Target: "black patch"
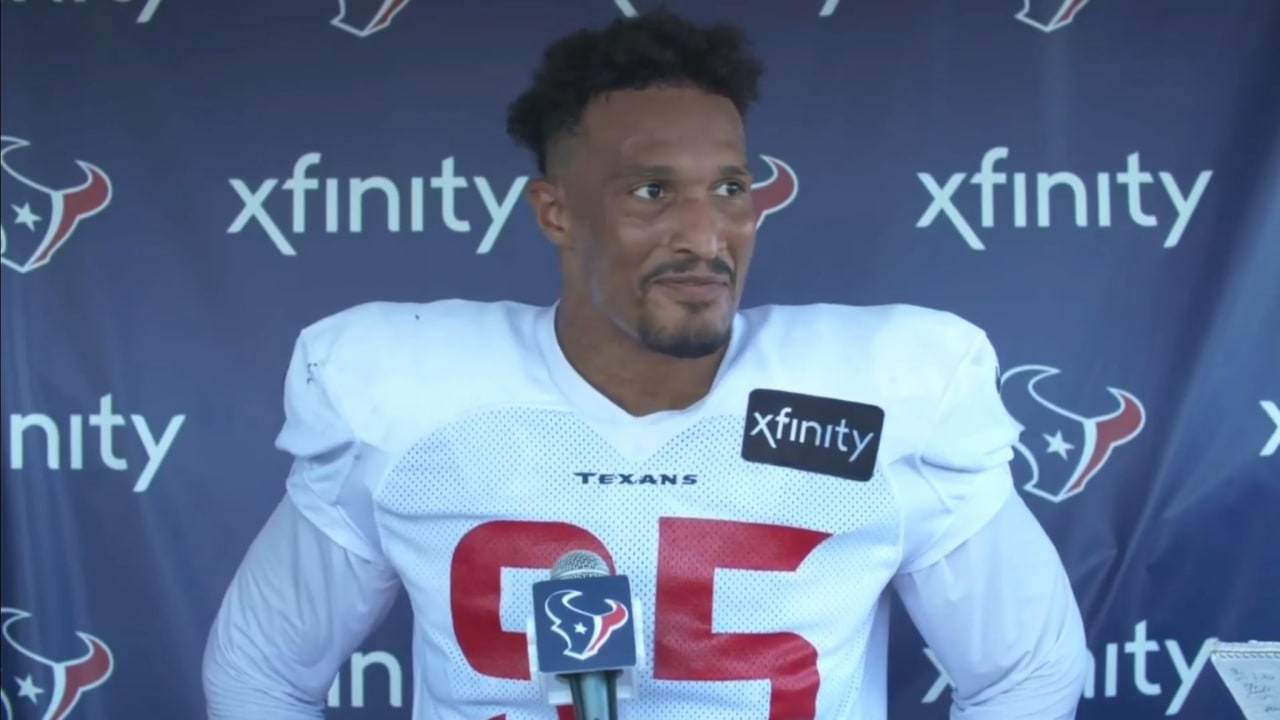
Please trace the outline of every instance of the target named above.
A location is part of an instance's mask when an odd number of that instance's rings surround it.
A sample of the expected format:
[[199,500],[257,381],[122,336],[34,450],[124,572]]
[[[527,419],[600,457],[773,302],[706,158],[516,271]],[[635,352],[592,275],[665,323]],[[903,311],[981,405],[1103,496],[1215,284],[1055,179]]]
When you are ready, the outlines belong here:
[[747,461],[830,475],[856,481],[869,481],[874,474],[885,414],[883,409],[873,405],[775,390],[757,389],[750,393],[743,433],[742,458]]

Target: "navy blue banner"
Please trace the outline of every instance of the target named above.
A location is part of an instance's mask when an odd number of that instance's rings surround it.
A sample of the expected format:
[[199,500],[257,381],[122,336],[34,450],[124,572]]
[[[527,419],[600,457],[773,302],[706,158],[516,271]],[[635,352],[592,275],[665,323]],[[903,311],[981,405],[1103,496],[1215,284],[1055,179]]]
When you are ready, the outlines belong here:
[[[556,257],[520,196],[534,166],[505,136],[506,105],[525,87],[546,43],[572,30],[636,11],[627,0],[273,0],[0,0],[0,235],[2,548],[0,691],[10,717],[79,720],[202,717],[201,650],[221,597],[249,542],[281,496],[289,459],[272,448],[281,422],[282,377],[298,330],[327,314],[367,300],[497,299],[549,303],[558,289]],[[743,24],[768,65],[761,104],[747,118],[760,232],[746,303],[913,303],[954,311],[987,329],[1003,363],[1003,397],[1024,429],[1013,466],[1019,489],[1063,554],[1084,613],[1095,667],[1079,716],[1091,720],[1236,718],[1232,700],[1206,660],[1210,641],[1280,638],[1280,587],[1273,527],[1280,496],[1280,156],[1280,5],[1270,0],[1008,0],[861,2],[854,0],[675,0],[695,18]],[[408,719],[413,695],[409,605],[403,601],[335,678],[327,703],[338,720]],[[895,610],[890,676],[894,720],[947,718],[947,678],[899,608]]]

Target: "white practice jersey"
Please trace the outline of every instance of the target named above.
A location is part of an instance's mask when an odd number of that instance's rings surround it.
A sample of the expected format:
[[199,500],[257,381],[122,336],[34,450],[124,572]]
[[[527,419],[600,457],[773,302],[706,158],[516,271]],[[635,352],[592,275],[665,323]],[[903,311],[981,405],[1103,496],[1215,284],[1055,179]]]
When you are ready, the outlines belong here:
[[[283,503],[245,562],[215,624],[205,668],[212,718],[232,717],[236,682],[260,683],[281,709],[270,718],[321,717],[285,711],[291,701],[317,709],[339,664],[372,630],[401,586],[413,605],[413,720],[550,720],[557,717],[530,679],[524,629],[533,609],[531,588],[561,555],[576,548],[595,551],[629,579],[643,612],[645,664],[637,670],[638,698],[621,701],[621,718],[639,720],[883,720],[886,716],[888,591],[895,588],[956,686],[954,718],[1051,720],[1073,717],[1087,662],[1077,609],[1054,549],[1015,494],[1008,467],[1020,429],[999,401],[997,358],[983,331],[953,315],[911,306],[767,306],[738,313],[727,353],[710,394],[687,409],[631,417],[575,373],[556,343],[552,307],[442,300],[423,304],[368,303],[329,317],[301,332],[286,382],[286,422],[277,444],[296,458]],[[845,403],[884,413],[878,428],[857,417],[838,425],[828,411]],[[827,471],[835,462],[869,469],[854,479]],[[749,403],[755,390],[780,391],[769,407]]]

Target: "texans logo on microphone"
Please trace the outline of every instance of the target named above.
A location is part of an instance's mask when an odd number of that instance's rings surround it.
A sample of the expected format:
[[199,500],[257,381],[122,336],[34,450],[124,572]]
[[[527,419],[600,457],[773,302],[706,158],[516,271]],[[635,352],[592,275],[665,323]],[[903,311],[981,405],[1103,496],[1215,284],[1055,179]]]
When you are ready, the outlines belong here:
[[1023,429],[1015,448],[1013,470],[1025,491],[1056,503],[1061,502],[1084,491],[1090,482],[1102,472],[1116,449],[1138,435],[1145,425],[1145,410],[1138,398],[1124,390],[1107,387],[1114,400],[1114,409],[1098,415],[1084,415],[1049,401],[1044,394],[1045,379],[1061,374],[1059,369],[1042,365],[1025,365],[1010,369],[1001,378],[1001,395],[1010,413]]
[[574,601],[584,596],[583,592],[576,590],[560,590],[551,594],[544,604],[544,610],[552,622],[550,629],[565,641],[564,655],[579,660],[586,660],[597,655],[606,644],[613,633],[626,625],[630,619],[627,607],[613,599],[595,598],[594,605],[607,606],[608,610],[596,614],[576,607]]
[[23,274],[43,266],[69,241],[82,220],[95,215],[108,205],[112,196],[112,185],[107,175],[95,165],[79,160],[75,161],[84,173],[84,181],[79,185],[64,189],[56,189],[35,181],[12,167],[11,152],[31,145],[25,139],[0,135],[0,214],[0,263]]
[[[63,720],[68,717],[84,693],[100,685],[108,679],[113,669],[113,657],[109,647],[99,639],[84,632],[77,632],[80,655],[74,656],[69,651],[64,659],[55,659],[33,650],[15,638],[24,620],[31,618],[31,613],[13,608],[0,608],[0,637],[2,641],[0,660],[3,669],[0,673],[0,710],[3,720],[18,720],[22,718],[38,718],[42,720]],[[33,627],[28,635],[34,637]]]

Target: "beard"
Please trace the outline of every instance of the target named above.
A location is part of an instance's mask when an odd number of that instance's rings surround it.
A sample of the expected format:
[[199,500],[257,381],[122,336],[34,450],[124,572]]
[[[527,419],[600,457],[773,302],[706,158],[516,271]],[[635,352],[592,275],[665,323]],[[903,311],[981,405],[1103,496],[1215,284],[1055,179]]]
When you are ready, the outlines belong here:
[[636,328],[639,341],[646,348],[656,353],[683,359],[696,359],[709,356],[721,350],[728,344],[731,334],[731,323],[725,323],[721,326],[712,321],[701,318],[696,308],[692,308],[686,321],[675,327],[665,326],[655,320],[651,314],[643,313]]
[[[638,318],[636,333],[641,344],[652,352],[683,359],[696,359],[706,357],[723,349],[730,340],[732,321],[728,318],[717,318],[717,304],[713,302],[680,302],[683,312],[679,319],[663,320],[649,306],[642,310]],[[669,262],[651,269],[640,281],[645,293],[654,282],[669,274],[689,273],[700,269],[707,273],[722,276],[732,290],[736,285],[738,273],[724,260],[718,257],[708,261],[689,258]]]

